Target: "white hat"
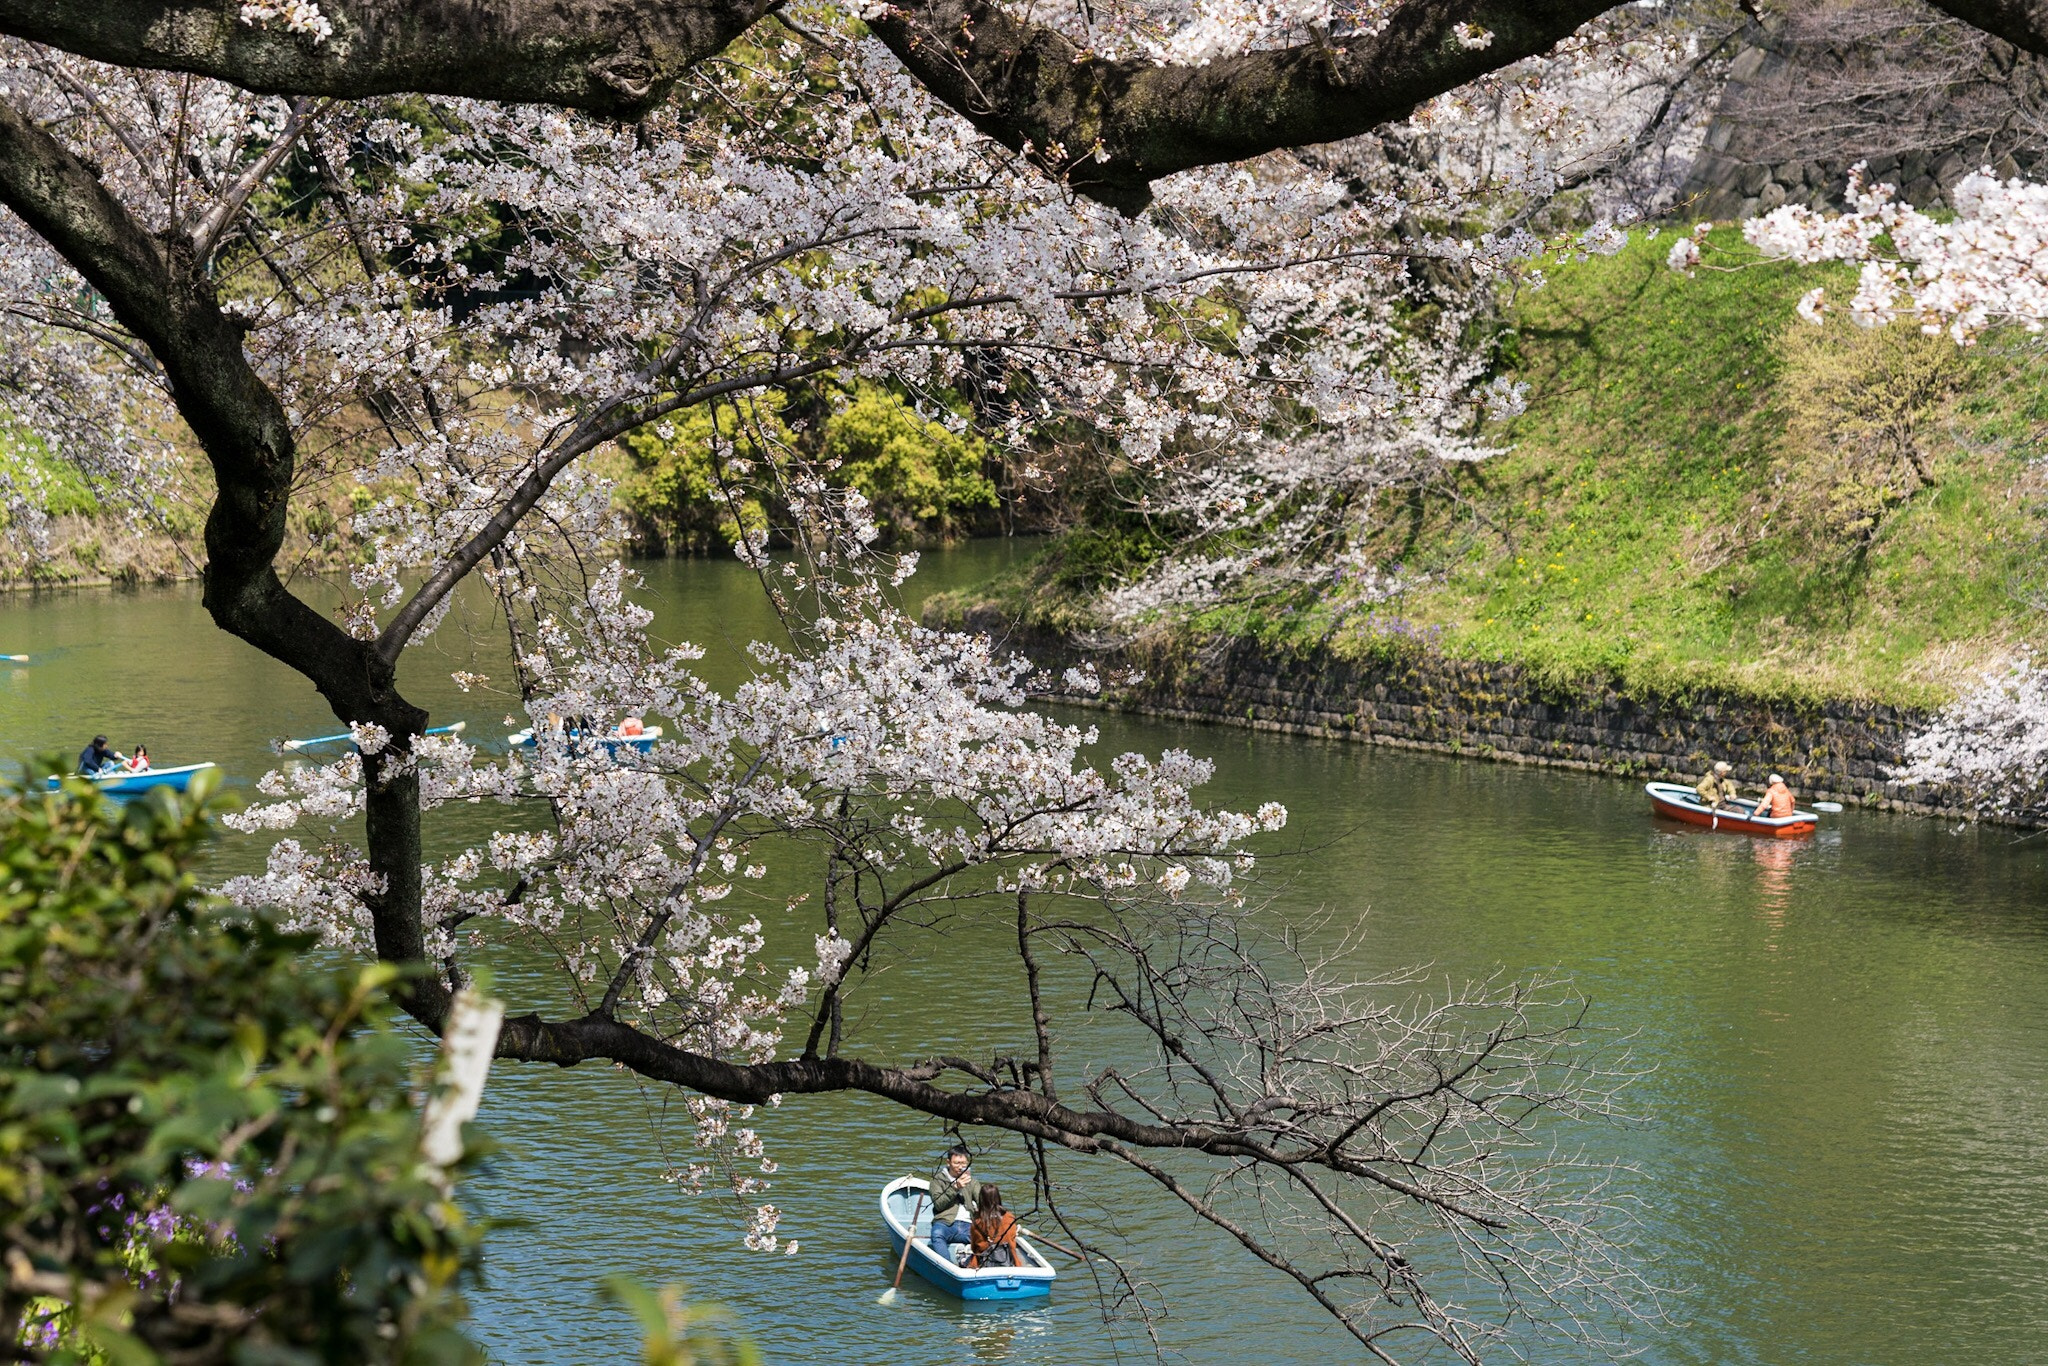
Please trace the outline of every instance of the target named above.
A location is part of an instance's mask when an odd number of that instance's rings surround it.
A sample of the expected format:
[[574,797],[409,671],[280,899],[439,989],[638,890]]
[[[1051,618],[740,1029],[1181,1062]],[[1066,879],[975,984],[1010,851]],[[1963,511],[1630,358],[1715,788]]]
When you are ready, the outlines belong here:
[[1780,774],[1772,773],[1769,777],[1769,782],[1773,784],[1780,784],[1785,781]]
[[1730,771],[1730,765],[1724,761],[1717,761],[1713,767],[1715,772],[1720,773],[1724,773]]

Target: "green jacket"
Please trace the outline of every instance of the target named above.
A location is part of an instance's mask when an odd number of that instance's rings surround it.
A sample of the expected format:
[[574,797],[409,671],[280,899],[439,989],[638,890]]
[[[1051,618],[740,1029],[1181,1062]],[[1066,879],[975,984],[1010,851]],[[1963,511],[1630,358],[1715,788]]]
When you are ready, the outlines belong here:
[[934,1222],[972,1221],[974,1200],[979,1188],[979,1182],[971,1179],[966,1188],[956,1188],[953,1184],[953,1176],[943,1160],[938,1169],[930,1179],[931,1199]]
[[1715,806],[1735,800],[1737,787],[1731,776],[1726,778],[1710,773],[1696,785],[1696,794],[1701,802],[1709,806]]

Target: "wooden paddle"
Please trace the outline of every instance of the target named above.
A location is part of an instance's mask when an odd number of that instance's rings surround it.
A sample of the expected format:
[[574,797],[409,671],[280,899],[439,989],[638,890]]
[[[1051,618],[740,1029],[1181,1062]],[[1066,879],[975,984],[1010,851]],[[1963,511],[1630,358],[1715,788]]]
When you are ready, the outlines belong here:
[[892,1286],[881,1296],[878,1302],[886,1304],[892,1301],[897,1295],[907,1264],[908,1255],[915,1238],[915,1226],[925,1198],[928,1192],[920,1190],[914,1202],[912,1211],[906,1226],[904,1244]]
[[1024,1228],[1020,1225],[1018,1230],[1021,1235],[1037,1243],[1041,1243],[1078,1261],[1086,1261],[1085,1257],[1066,1248],[1039,1234]]

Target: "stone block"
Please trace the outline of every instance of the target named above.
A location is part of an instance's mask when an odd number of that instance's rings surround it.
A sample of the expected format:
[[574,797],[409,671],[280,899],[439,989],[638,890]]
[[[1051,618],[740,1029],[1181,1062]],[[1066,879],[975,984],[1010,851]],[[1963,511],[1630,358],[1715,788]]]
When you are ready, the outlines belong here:
[[1765,186],[1772,182],[1770,167],[1760,164],[1749,164],[1744,167],[1735,179],[1734,186],[1746,197],[1758,196]]
[[1774,181],[1764,185],[1757,199],[1759,213],[1768,213],[1784,204],[1788,197],[1786,188],[1781,184]]

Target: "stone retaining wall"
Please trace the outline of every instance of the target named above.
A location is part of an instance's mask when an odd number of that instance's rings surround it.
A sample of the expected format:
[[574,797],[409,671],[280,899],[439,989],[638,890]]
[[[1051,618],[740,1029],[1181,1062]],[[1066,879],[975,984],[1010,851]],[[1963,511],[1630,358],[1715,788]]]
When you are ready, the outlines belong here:
[[[1749,45],[1732,61],[1718,108],[1680,192],[1681,215],[1692,219],[1747,220],[1790,203],[1828,211],[1846,208],[1846,183],[1853,157],[1786,158],[1781,151],[1775,157],[1756,145],[1747,111],[1757,102],[1770,102],[1785,81],[1798,78],[1782,55]],[[1981,142],[1869,158],[1865,181],[1896,185],[1900,198],[1920,208],[1942,204],[1957,181],[1991,161],[1996,174],[2005,179],[2021,176],[2038,179],[2048,171],[2048,162],[2036,149],[1992,157],[1989,145]]]
[[1206,721],[1482,758],[1691,782],[1716,758],[1730,761],[1740,782],[1754,792],[1771,771],[1782,772],[1803,800],[1820,799],[1923,814],[1969,815],[1938,789],[1908,788],[1888,780],[1907,736],[1927,720],[1922,711],[1872,703],[1796,704],[1706,690],[1684,699],[1634,698],[1609,687],[1551,696],[1513,665],[1450,659],[1422,651],[1387,660],[1347,660],[1326,652],[1276,657],[1249,640],[1221,641],[1208,648],[1140,645],[1094,652],[1060,639],[1023,637],[977,611],[967,624],[1008,640],[1033,660],[1054,670],[1089,660],[1109,678],[1124,670],[1141,670],[1142,681],[1089,700],[1055,692],[1054,697],[1155,716]]

